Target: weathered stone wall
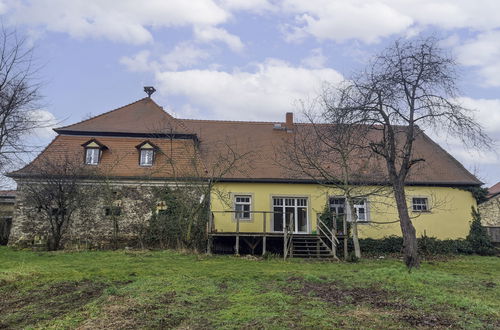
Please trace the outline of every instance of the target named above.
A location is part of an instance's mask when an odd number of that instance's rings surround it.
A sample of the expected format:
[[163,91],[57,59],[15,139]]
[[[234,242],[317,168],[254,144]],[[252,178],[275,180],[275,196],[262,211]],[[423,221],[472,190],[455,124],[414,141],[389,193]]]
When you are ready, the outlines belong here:
[[[67,248],[102,248],[132,246],[140,246],[146,230],[148,223],[156,204],[152,187],[135,185],[101,185],[94,189],[89,189],[95,196],[91,205],[75,213],[63,239],[63,245]],[[37,246],[44,247],[50,234],[49,222],[43,212],[26,202],[24,184],[19,182],[17,202],[12,223],[9,245],[22,246]],[[106,215],[106,210],[110,207],[120,207],[121,211],[119,215],[112,214]]]
[[482,224],[485,226],[500,226],[500,195],[499,195],[483,203],[478,206],[481,216]]

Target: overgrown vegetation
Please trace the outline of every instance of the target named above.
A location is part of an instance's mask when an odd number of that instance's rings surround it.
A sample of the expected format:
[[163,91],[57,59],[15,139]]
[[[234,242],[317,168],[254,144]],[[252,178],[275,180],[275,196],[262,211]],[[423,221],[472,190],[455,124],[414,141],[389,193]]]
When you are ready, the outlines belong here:
[[262,259],[226,256],[207,256],[177,253],[169,251],[29,252],[0,247],[0,328],[114,329],[133,328],[172,328],[193,329],[220,328],[224,329],[245,328],[312,328],[319,329],[344,328],[448,328],[491,329],[500,328],[500,282],[498,275],[500,260],[495,257],[465,256],[452,258],[446,261],[424,261],[419,270],[409,273],[397,259],[364,259],[357,263],[284,261],[279,258]]
[[469,235],[466,238],[470,245],[472,250],[476,253],[480,255],[494,255],[494,247],[489,236],[488,235],[485,228],[481,225],[481,217],[478,211],[472,206],[472,222],[471,222]]
[[158,190],[158,204],[157,209],[153,211],[147,231],[146,242],[148,246],[153,247],[196,250],[200,251],[206,248],[206,232],[208,217],[208,204],[205,196],[198,196],[195,190],[184,187],[171,188],[167,186]]

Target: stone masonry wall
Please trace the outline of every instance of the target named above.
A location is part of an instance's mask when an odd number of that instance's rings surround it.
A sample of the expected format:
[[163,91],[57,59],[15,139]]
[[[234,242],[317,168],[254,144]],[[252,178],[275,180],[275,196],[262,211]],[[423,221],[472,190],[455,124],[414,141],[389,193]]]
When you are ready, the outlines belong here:
[[[141,241],[145,233],[149,220],[156,205],[152,187],[133,185],[126,186],[122,185],[110,185],[97,189],[93,189],[94,199],[91,205],[80,212],[75,213],[64,237],[63,244],[65,248],[100,248],[134,246],[141,247]],[[49,224],[43,213],[38,211],[33,205],[28,205],[25,199],[25,190],[22,183],[18,183],[18,195],[13,220],[9,245],[29,247],[30,246],[45,246],[50,233]],[[114,207],[110,214],[106,215],[106,208]],[[121,209],[120,214],[114,214],[117,207]]]

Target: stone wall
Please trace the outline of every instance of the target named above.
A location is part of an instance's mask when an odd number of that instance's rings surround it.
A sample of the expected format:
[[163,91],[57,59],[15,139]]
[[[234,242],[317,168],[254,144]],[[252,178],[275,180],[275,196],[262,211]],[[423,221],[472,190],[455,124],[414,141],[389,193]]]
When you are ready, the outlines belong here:
[[500,226],[500,194],[479,205],[478,207],[481,214],[481,218],[483,226]]
[[[141,246],[148,223],[156,204],[152,187],[136,185],[100,185],[98,187],[90,185],[88,190],[93,196],[91,205],[77,211],[73,216],[63,240],[64,248],[103,248],[133,246]],[[35,207],[27,202],[25,196],[26,191],[23,183],[18,183],[18,195],[12,225],[9,245],[25,247],[34,246],[44,247],[50,234],[49,223],[46,216]],[[114,211],[120,209],[119,214]]]

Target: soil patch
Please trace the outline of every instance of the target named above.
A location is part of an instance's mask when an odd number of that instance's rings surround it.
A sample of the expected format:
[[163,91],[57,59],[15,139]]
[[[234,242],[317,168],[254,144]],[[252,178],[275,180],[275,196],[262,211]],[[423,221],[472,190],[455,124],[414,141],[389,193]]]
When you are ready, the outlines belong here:
[[431,314],[417,314],[414,312],[401,315],[399,319],[410,325],[414,327],[432,327],[432,328],[436,327],[447,328],[455,326],[455,322],[451,320],[435,314],[429,313]]
[[17,290],[8,290],[8,292],[2,292],[3,297],[0,301],[0,328],[22,328],[30,325],[34,325],[38,322],[58,317],[78,309],[100,296],[107,285],[107,284],[85,280],[80,282],[72,281],[55,283],[46,287],[32,290],[28,292],[21,293]]
[[300,278],[293,277],[288,280],[292,282],[292,285],[285,288],[286,293],[297,296],[311,296],[316,297],[326,302],[339,306],[352,305],[369,304],[376,307],[389,308],[401,310],[409,307],[406,304],[390,301],[390,292],[373,286],[364,288],[360,287],[348,288],[338,282],[315,282],[305,281]]

